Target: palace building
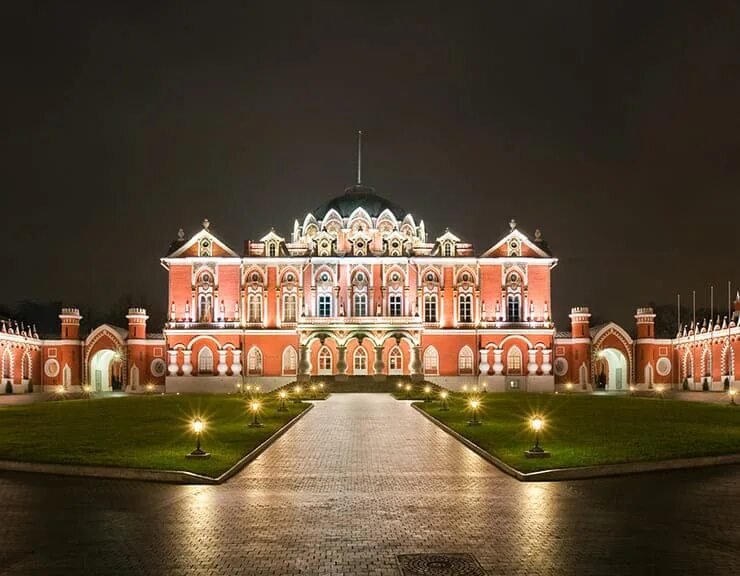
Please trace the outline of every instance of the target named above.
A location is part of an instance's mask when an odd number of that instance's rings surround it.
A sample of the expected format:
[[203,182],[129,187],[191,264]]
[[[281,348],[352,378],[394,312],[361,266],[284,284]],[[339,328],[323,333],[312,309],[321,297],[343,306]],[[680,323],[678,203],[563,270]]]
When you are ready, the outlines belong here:
[[448,230],[431,237],[422,221],[359,182],[294,223],[288,237],[272,231],[237,252],[214,233],[207,219],[198,232],[187,238],[182,229],[161,262],[168,275],[168,317],[162,334],[147,334],[147,311],[137,308],[129,309],[127,329],[103,324],[84,336],[80,332],[81,316],[76,308],[63,309],[59,338],[40,339],[34,329],[5,319],[0,330],[3,393],[88,387],[94,391],[232,392],[249,382],[266,391],[296,381],[319,379],[360,382],[401,377],[432,382],[453,389],[484,385],[488,391],[554,391],[566,386],[577,390],[647,388],[660,384],[679,388],[719,390],[735,385],[740,353],[740,293],[730,316],[682,328],[673,339],[656,339],[653,309],[638,308],[634,335],[614,323],[591,327],[588,307],[572,308],[570,332],[557,332],[552,320],[551,274],[557,263],[539,229],[529,236],[512,219],[508,232],[481,252]]

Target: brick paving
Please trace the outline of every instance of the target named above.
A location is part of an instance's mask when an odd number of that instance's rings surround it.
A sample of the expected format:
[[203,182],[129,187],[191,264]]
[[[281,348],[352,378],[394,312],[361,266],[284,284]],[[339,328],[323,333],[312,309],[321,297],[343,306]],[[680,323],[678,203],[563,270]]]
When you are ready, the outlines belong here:
[[316,575],[399,576],[396,554],[453,552],[473,554],[488,574],[604,574],[732,574],[737,565],[740,545],[740,466],[558,483],[522,484],[501,473],[410,408],[386,395],[342,394],[321,403],[241,473],[222,486],[173,486],[123,481],[64,478],[5,473],[0,476],[0,575],[81,574],[234,575]]

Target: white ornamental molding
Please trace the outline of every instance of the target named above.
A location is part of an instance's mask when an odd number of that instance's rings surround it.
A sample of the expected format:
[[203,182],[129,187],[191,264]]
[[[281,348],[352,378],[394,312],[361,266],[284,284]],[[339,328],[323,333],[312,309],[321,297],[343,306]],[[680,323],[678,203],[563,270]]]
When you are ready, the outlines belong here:
[[155,358],[157,359],[153,359],[150,365],[150,371],[152,375],[156,377],[160,377],[165,374],[166,366],[164,360],[160,358]]
[[60,368],[59,362],[55,359],[47,359],[44,365],[44,371],[45,375],[51,378],[55,377],[59,374]]
[[564,376],[568,371],[568,364],[567,360],[563,357],[559,357],[555,359],[554,366],[554,371],[555,375],[560,376]]
[[672,367],[671,362],[668,357],[661,357],[656,363],[656,371],[659,375],[663,376],[667,376],[670,372]]

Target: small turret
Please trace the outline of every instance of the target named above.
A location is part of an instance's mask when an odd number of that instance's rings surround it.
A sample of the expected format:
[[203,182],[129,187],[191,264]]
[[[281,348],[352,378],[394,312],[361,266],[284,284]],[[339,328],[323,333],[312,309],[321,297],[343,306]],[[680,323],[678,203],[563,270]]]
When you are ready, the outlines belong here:
[[128,328],[129,332],[128,337],[130,339],[146,339],[146,324],[148,317],[144,308],[129,308],[127,317],[128,323]]
[[637,339],[650,338],[655,338],[655,315],[654,310],[650,307],[637,308],[635,316],[637,331]]
[[61,338],[67,340],[79,340],[80,332],[80,322],[82,318],[78,308],[70,307],[68,308],[63,308],[59,317],[61,321]]
[[571,322],[572,338],[584,338],[589,337],[590,321],[591,314],[588,307],[573,307],[569,315]]

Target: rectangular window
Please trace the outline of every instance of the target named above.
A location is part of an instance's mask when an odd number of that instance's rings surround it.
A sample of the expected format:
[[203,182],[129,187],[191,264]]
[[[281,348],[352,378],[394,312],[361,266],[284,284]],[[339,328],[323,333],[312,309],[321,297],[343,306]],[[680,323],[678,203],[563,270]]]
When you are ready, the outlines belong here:
[[367,296],[363,294],[359,294],[354,296],[354,307],[353,316],[367,316]]
[[401,295],[397,294],[393,294],[389,296],[389,316],[402,316],[402,299]]
[[292,295],[285,296],[284,303],[283,320],[286,322],[295,322],[297,310],[296,309],[296,296]]
[[253,323],[257,323],[262,321],[262,301],[261,297],[257,295],[249,296],[248,318],[248,322]]
[[426,295],[424,302],[424,322],[437,322],[437,303],[436,296],[432,295]]
[[323,317],[329,317],[332,315],[331,296],[326,294],[318,296],[318,316]]
[[520,322],[520,300],[519,296],[509,296],[507,301],[508,305],[507,310],[507,318],[508,322]]
[[469,295],[461,295],[459,302],[459,322],[467,323],[472,322],[472,297]]

